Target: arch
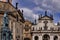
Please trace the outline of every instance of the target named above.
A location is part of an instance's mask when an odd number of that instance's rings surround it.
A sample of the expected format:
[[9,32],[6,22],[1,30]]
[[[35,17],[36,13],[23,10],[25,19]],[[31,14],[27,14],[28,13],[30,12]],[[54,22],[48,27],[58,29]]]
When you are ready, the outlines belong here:
[[54,36],[54,40],[58,40],[58,37],[56,36]]
[[24,40],[31,40],[28,38],[24,38]]
[[46,34],[44,35],[43,36],[43,40],[50,40],[50,36]]
[[34,39],[37,40],[38,40],[38,36],[35,36]]

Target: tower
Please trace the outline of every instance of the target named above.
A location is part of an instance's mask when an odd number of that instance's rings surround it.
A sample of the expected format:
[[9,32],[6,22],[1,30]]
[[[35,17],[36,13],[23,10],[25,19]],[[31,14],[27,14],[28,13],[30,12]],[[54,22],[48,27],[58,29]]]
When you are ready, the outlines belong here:
[[11,40],[11,31],[10,31],[8,26],[9,24],[9,22],[7,12],[5,12],[3,19],[3,26],[1,30],[1,40]]

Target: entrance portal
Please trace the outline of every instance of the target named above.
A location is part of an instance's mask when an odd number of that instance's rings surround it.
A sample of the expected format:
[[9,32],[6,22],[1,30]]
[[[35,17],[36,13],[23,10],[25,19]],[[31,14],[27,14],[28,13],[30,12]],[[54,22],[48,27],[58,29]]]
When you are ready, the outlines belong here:
[[43,40],[50,40],[50,36],[46,34],[44,35],[43,36]]

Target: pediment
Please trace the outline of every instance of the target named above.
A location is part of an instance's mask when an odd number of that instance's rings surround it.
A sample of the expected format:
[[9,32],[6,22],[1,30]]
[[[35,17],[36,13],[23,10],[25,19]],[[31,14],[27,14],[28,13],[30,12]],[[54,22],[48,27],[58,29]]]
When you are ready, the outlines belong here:
[[44,19],[42,20],[46,19],[51,20],[52,18],[48,16],[44,16],[40,19]]

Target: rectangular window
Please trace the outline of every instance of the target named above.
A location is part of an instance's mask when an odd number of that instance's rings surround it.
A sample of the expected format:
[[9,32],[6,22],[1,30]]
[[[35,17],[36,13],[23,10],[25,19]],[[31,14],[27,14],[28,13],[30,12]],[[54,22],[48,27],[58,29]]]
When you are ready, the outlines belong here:
[[60,31],[60,27],[58,27],[58,31]]
[[50,30],[53,31],[55,29],[51,27]]

